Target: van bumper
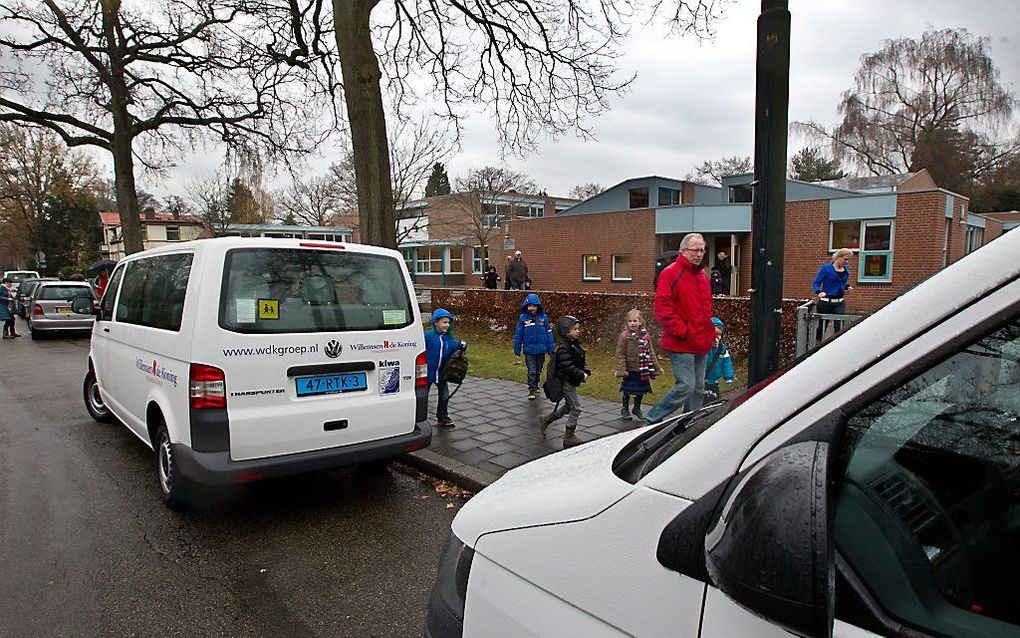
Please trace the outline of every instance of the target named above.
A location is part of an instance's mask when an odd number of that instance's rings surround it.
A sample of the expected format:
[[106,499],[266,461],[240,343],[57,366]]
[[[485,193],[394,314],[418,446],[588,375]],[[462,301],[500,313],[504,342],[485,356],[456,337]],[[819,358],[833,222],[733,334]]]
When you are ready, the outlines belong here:
[[417,422],[412,432],[405,435],[333,448],[244,461],[232,461],[228,452],[197,452],[187,446],[178,443],[173,445],[174,458],[182,475],[201,484],[212,485],[224,485],[310,472],[358,464],[398,456],[406,452],[426,447],[431,443],[432,431],[427,421]]

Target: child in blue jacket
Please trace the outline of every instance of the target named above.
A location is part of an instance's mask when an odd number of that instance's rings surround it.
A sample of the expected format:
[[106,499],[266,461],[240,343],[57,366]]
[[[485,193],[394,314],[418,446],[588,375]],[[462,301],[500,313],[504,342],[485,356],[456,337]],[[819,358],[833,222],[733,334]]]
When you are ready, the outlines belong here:
[[429,391],[434,383],[438,389],[438,397],[436,415],[438,425],[447,428],[454,428],[454,423],[448,414],[449,390],[448,383],[443,379],[442,372],[444,364],[457,349],[467,350],[467,343],[456,339],[452,332],[453,315],[447,310],[441,308],[432,313],[432,329],[424,333],[426,349],[427,369],[427,380]]
[[514,350],[515,356],[520,357],[522,349],[525,355],[527,367],[528,399],[532,400],[536,399],[539,385],[539,381],[545,360],[545,355],[554,353],[556,349],[551,325],[545,313],[538,295],[530,292],[522,305],[521,312],[514,336]]
[[719,385],[720,377],[729,385],[734,381],[734,370],[732,360],[727,347],[722,341],[725,331],[725,323],[717,317],[712,317],[711,320],[715,328],[715,338],[714,347],[709,352],[706,358],[705,401],[715,400],[721,396]]

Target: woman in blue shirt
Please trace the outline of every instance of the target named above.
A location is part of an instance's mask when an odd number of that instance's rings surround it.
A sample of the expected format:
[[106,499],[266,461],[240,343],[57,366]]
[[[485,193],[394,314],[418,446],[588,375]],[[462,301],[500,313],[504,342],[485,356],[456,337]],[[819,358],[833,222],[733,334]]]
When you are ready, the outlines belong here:
[[[813,282],[813,290],[818,297],[817,310],[818,314],[845,314],[845,305],[844,301],[845,293],[852,288],[849,284],[851,271],[848,262],[853,256],[853,251],[844,247],[834,252],[831,262],[821,266]],[[816,342],[820,342],[824,333],[826,321],[819,321],[816,333]],[[842,330],[842,321],[834,321],[834,334]]]

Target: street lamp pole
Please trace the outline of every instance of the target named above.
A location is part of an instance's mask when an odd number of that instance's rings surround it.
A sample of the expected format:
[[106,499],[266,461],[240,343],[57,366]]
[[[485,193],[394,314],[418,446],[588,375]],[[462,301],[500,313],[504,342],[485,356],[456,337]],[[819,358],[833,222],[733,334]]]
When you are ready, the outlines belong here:
[[751,321],[748,386],[754,385],[778,371],[783,280],[789,90],[790,38],[791,17],[787,0],[763,0],[761,13],[757,23],[757,44],[754,173],[752,213],[752,268]]

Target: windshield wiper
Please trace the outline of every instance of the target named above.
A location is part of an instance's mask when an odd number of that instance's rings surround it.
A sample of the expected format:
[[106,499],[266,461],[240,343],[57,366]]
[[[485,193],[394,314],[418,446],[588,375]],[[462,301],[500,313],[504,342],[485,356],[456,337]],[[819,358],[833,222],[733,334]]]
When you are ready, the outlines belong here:
[[663,446],[688,429],[690,425],[698,419],[715,411],[726,403],[725,401],[716,401],[691,412],[667,419],[651,430],[644,440],[632,450],[630,454],[623,457],[619,457],[613,466],[613,472],[621,477],[629,474],[639,462],[642,462]]

